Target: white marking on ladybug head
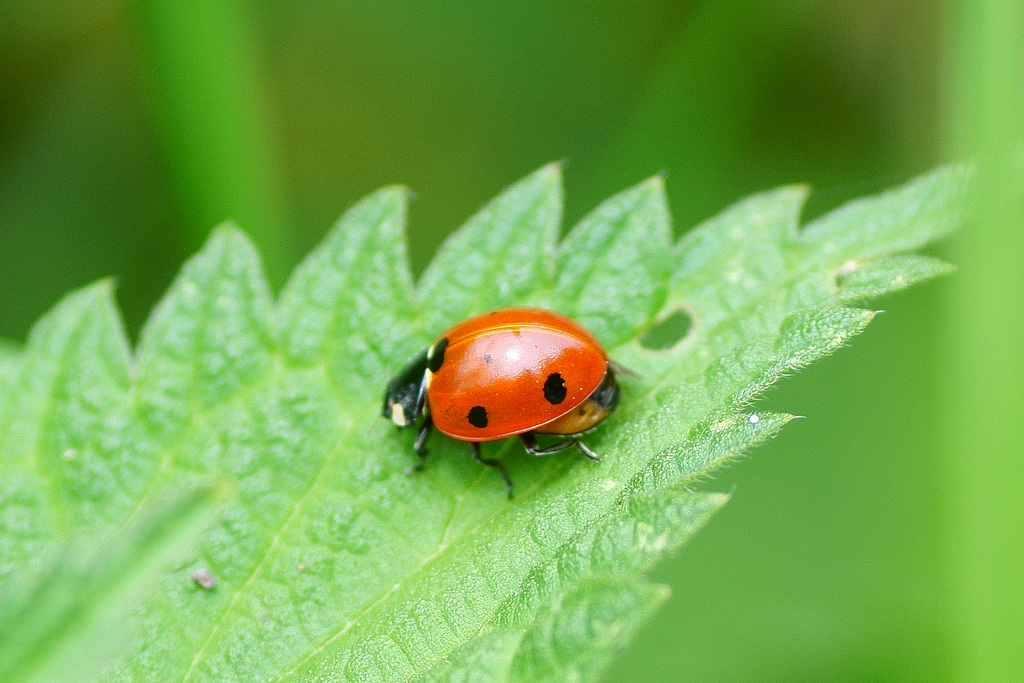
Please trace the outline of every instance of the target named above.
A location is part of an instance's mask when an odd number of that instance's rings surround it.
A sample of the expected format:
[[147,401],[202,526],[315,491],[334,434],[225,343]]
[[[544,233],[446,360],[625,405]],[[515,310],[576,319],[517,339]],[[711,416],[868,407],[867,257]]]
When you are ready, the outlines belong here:
[[407,426],[406,416],[405,415],[403,406],[399,403],[394,403],[391,407],[391,419],[397,426],[402,427]]

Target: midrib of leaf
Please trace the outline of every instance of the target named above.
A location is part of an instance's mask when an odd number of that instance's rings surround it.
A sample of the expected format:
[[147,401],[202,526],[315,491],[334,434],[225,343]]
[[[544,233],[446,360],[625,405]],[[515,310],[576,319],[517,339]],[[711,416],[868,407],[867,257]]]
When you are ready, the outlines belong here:
[[[435,681],[465,680],[504,681],[510,669],[520,673],[511,680],[538,681],[576,680],[580,666],[590,671],[589,679],[607,663],[611,654],[571,648],[560,662],[550,648],[565,650],[564,636],[578,637],[577,628],[566,634],[558,633],[563,590],[577,594],[585,584],[611,579],[619,581],[623,590],[630,586],[641,593],[658,593],[659,588],[634,577],[624,583],[622,579],[649,568],[661,554],[680,546],[727,497],[723,494],[692,493],[690,486],[704,471],[736,457],[741,451],[774,435],[791,418],[762,412],[760,421],[751,422],[748,415],[736,415],[731,419],[718,421],[701,430],[694,429],[677,450],[697,457],[681,469],[689,473],[680,478],[680,460],[672,459],[672,472],[649,466],[632,480],[628,487],[635,495],[628,499],[620,498],[610,510],[560,548],[553,558],[534,568],[515,593],[502,604],[474,642],[469,642],[431,669],[422,680]],[[622,613],[617,617],[620,638],[625,638],[656,605],[658,600],[644,608]],[[520,652],[531,645],[522,641],[531,632],[540,639],[541,652]],[[674,515],[685,511],[684,520],[674,519]],[[545,673],[537,664],[553,667]],[[586,620],[585,613],[575,618]],[[515,664],[527,664],[525,670]]]
[[[738,396],[739,401],[744,401],[784,372],[812,360],[813,355],[797,356],[792,363],[779,363],[776,367],[766,370],[761,378]],[[871,315],[864,311],[863,315],[852,314],[851,320],[859,318],[861,322],[857,324],[845,335],[836,335],[827,347],[834,348],[840,345],[868,321]],[[659,384],[652,388],[648,395],[669,382],[673,378],[665,377]],[[796,276],[785,279],[787,284],[797,281]],[[811,270],[808,268],[805,272]]]
[[[446,270],[435,263],[430,289],[408,290],[402,245],[390,250],[405,209],[394,190],[378,193],[357,206],[331,235],[347,256],[334,264],[310,260],[276,305],[265,301],[255,256],[231,257],[222,243],[216,264],[205,261],[201,275],[219,278],[214,293],[204,292],[201,325],[191,331],[188,417],[169,412],[154,413],[164,426],[142,418],[148,404],[137,395],[132,414],[145,425],[159,461],[134,510],[180,480],[210,475],[219,461],[198,462],[192,450],[229,436],[219,426],[250,429],[266,450],[291,445],[291,438],[254,426],[265,401],[270,419],[302,421],[333,413],[308,449],[311,464],[286,480],[287,503],[260,514],[238,506],[240,518],[262,524],[254,538],[231,558],[231,577],[203,610],[199,598],[174,594],[154,605],[149,618],[177,632],[192,656],[182,664],[135,670],[166,679],[224,675],[233,641],[269,631],[253,621],[276,597],[269,585],[297,581],[279,573],[309,533],[325,533],[310,522],[322,506],[337,500],[351,508],[347,521],[385,530],[378,559],[400,551],[407,556],[382,576],[355,581],[368,592],[317,605],[338,613],[333,625],[293,623],[299,646],[260,653],[257,669],[234,668],[232,676],[288,677],[300,673],[343,676],[349,662],[366,673],[400,675],[424,672],[489,624],[535,568],[562,552],[587,529],[604,523],[624,498],[675,481],[694,480],[722,461],[687,455],[682,434],[711,438],[697,427],[733,424],[744,418],[735,411],[782,374],[835,349],[866,324],[871,312],[833,306],[842,294],[826,271],[840,266],[816,250],[814,231],[796,232],[798,209],[763,234],[786,260],[759,283],[759,296],[730,311],[730,319],[745,316],[756,323],[750,332],[727,321],[708,326],[703,299],[697,307],[691,340],[666,353],[642,351],[634,341],[650,320],[688,299],[677,290],[654,302],[657,292],[634,292],[640,302],[619,318],[606,318],[601,299],[617,286],[629,288],[639,273],[668,271],[668,247],[632,253],[628,241],[616,247],[614,267],[584,261],[585,278],[577,272],[576,300],[557,304],[608,335],[612,355],[647,372],[645,381],[626,380],[624,404],[588,442],[608,456],[599,467],[565,458],[520,468],[521,459],[510,458],[517,485],[516,501],[505,504],[494,472],[474,467],[457,447],[437,440],[429,471],[405,482],[393,478],[410,441],[384,432],[376,395],[388,372],[419,344],[495,292],[495,305],[560,300],[549,278],[528,276],[565,267],[565,244],[552,260],[550,208],[561,187],[557,169],[549,166],[518,184],[515,191],[536,194],[508,225],[518,231],[502,238],[536,247],[520,264],[505,254],[488,254],[490,269],[466,289],[445,280]],[[619,230],[668,234],[660,182],[649,181],[603,204],[593,215],[618,211],[626,216]],[[198,373],[202,344],[228,342],[223,333],[242,328],[266,365],[237,364],[226,367],[227,384],[202,385]],[[381,487],[331,492],[340,475],[351,476],[365,449],[381,447],[393,456],[384,475],[397,496],[418,491],[410,501],[390,508],[370,503]],[[324,264],[335,269],[332,294],[322,302],[309,339],[296,337],[281,321],[293,322]],[[421,525],[407,532],[401,518],[426,490],[446,496]],[[416,615],[418,598],[457,594],[460,590],[467,610]],[[852,242],[848,249],[869,254],[865,261],[915,245],[880,233],[874,246]],[[246,321],[221,325],[213,304],[234,290],[248,297],[234,308]],[[400,660],[382,667],[371,649],[390,623]],[[689,271],[702,284],[722,277],[713,271],[715,252],[709,262]],[[246,251],[245,238],[223,229],[217,235]],[[308,404],[295,405],[291,390],[309,387]],[[513,453],[514,443],[508,442],[487,454],[502,457]],[[927,223],[916,231],[918,244],[936,233]],[[444,472],[473,472],[469,478],[439,481]],[[469,222],[462,232],[494,229],[480,220]],[[188,315],[185,299],[174,304],[168,315]],[[896,284],[869,278],[870,286],[886,292]],[[763,430],[776,429],[788,418],[766,418]],[[457,249],[437,263],[459,265]],[[629,259],[655,258],[631,272]],[[339,567],[350,566],[356,555],[338,556]],[[362,230],[354,242],[344,242],[346,230]],[[296,600],[317,600],[320,593],[294,594]],[[322,587],[345,585],[318,575]],[[605,244],[617,244],[615,231],[604,235]],[[361,429],[375,423],[373,442]],[[433,636],[425,650],[414,638]],[[495,555],[478,556],[478,548],[493,548]],[[939,271],[923,265],[920,278]],[[516,225],[528,214],[537,224]],[[477,234],[454,238],[473,244]],[[521,284],[502,290],[502,279]],[[263,496],[254,479],[251,496]],[[358,353],[374,357],[359,365]],[[671,250],[678,260],[682,241]],[[221,353],[216,362],[235,362]],[[382,518],[392,508],[398,518]]]
[[[234,593],[231,600],[224,611],[214,624],[208,636],[192,661],[188,675],[194,671],[224,622],[231,614],[240,597],[265,565],[291,522],[299,516],[306,502],[319,486],[324,474],[333,462],[340,449],[336,446],[322,464],[317,477],[306,492],[299,498],[285,522],[275,533],[268,552],[263,553],[262,559],[253,569],[248,578]],[[275,355],[277,370],[265,373],[254,380],[223,402],[226,407],[233,402],[244,402],[249,392],[274,379],[274,374],[283,375],[286,371],[280,363],[281,357],[279,353]],[[165,452],[164,461],[171,460],[169,455],[187,435],[191,426],[198,427],[203,415],[210,412],[209,407],[201,411],[193,399],[193,408],[189,424],[183,425],[176,437],[173,448]],[[339,414],[347,414],[352,408],[349,401],[345,401],[322,361],[314,365],[323,372],[328,385],[333,391]],[[348,432],[339,434],[339,443],[344,441]],[[193,388],[192,394],[194,398],[198,392]],[[202,337],[201,328],[196,337]],[[193,387],[196,383],[193,378]]]
[[[385,605],[388,599],[402,590],[408,583],[422,575],[432,562],[441,559],[456,546],[464,543],[471,544],[477,534],[505,511],[498,510],[482,519],[469,529],[461,533],[456,543],[448,542],[447,537],[461,504],[475,487],[490,480],[489,471],[485,470],[480,472],[464,493],[458,496],[456,508],[450,518],[443,535],[444,539],[435,552],[425,557],[417,567],[389,589],[378,596],[375,600],[359,613],[347,621],[342,628],[280,675],[281,679],[287,678],[300,670],[303,666],[322,652],[330,645],[337,642],[355,628],[367,617],[372,617],[375,610]],[[573,465],[568,461],[560,461],[550,471],[516,496],[521,499],[527,499]],[[503,444],[497,454],[500,459],[511,448],[511,444]]]
[[[417,567],[389,589],[383,592],[372,602],[346,622],[341,628],[300,659],[291,667],[280,674],[279,678],[284,679],[296,673],[307,663],[319,655],[331,644],[339,640],[360,623],[360,621],[386,602],[391,596],[400,591],[408,580],[420,574],[435,560],[441,557],[451,546],[448,536],[461,506],[470,491],[486,478],[487,471],[481,471],[466,492],[457,495],[455,505],[443,532],[441,541],[434,552],[424,557]],[[491,521],[492,517],[481,522],[460,538],[472,537],[484,526]]]
[[[287,670],[280,674],[280,679],[285,679],[299,671],[303,666],[322,652],[331,644],[339,640],[386,602],[388,598],[400,591],[406,583],[420,575],[436,560],[443,558],[444,554],[455,544],[448,542],[448,533],[451,528],[451,523],[457,515],[458,508],[475,486],[486,483],[494,477],[488,470],[482,470],[466,491],[458,497],[458,502],[451,516],[440,543],[435,552],[425,557],[417,568],[409,573],[401,580],[379,596],[361,612],[350,619],[335,633]],[[517,495],[517,499],[527,499],[533,494],[541,490],[554,479],[575,465],[575,462],[563,458],[550,468],[550,471]],[[483,518],[471,528],[461,534],[457,542],[471,544],[477,534],[506,511],[497,508],[493,513]],[[502,444],[495,457],[503,458],[515,443],[510,441]],[[658,386],[653,386],[642,398],[647,399],[657,391]],[[602,513],[596,516],[595,521],[609,514],[606,508]],[[642,412],[642,408],[635,408],[633,412]],[[651,462],[641,464],[641,470]],[[700,476],[704,472],[697,472],[695,476]],[[654,454],[652,460],[660,454]]]
[[[297,672],[302,666],[322,652],[326,647],[342,638],[375,610],[386,602],[388,598],[400,591],[406,583],[424,572],[432,562],[441,558],[454,544],[447,539],[461,504],[475,487],[492,479],[490,470],[482,470],[463,494],[457,494],[457,502],[442,535],[442,540],[434,552],[424,557],[417,567],[389,589],[383,592],[360,612],[347,620],[342,627],[287,670],[280,674],[281,680]],[[563,460],[553,467],[551,471],[516,496],[525,499],[573,465],[570,461]],[[474,526],[460,535],[458,542],[471,542],[478,532],[496,519],[503,511],[499,509],[481,520]],[[502,445],[496,457],[503,458],[512,446],[511,441]],[[187,674],[184,680],[188,680]]]
[[[362,612],[351,619],[336,633],[282,674],[280,678],[289,678],[328,647],[339,642],[365,619],[370,623],[374,623],[374,611],[383,609],[390,597],[399,593],[406,584],[413,581],[426,571],[431,563],[444,558],[446,553],[455,551],[459,545],[472,545],[479,532],[508,511],[499,508],[479,521],[476,525],[461,534],[457,542],[450,546],[440,545],[436,552],[425,558],[414,571],[407,574],[389,590],[382,594]],[[641,414],[650,408],[646,402],[661,389],[679,379],[671,373],[654,384],[639,398],[621,409],[622,420],[627,421],[632,414]],[[531,495],[540,491],[553,480],[577,464],[569,459],[562,459],[552,466],[549,472],[517,496],[517,500],[529,500]],[[647,460],[638,462],[625,478],[630,482],[663,452],[664,445],[650,441],[646,452],[651,454]],[[797,365],[783,364],[767,370],[755,387],[748,390],[751,395]],[[592,500],[591,507],[595,512],[590,520],[591,524],[604,517],[615,503],[617,496],[608,496],[606,500],[596,504]],[[506,442],[496,456],[503,457],[513,444]],[[438,660],[424,662],[416,673],[421,672]],[[473,486],[486,480],[478,476]],[[485,621],[476,627],[481,628],[489,622]],[[579,527],[584,530],[589,525],[585,523]],[[700,476],[704,471],[697,471],[694,476]],[[851,336],[860,330],[855,330],[848,335]],[[642,432],[644,437],[650,437],[646,432]],[[746,396],[740,402],[745,402]]]
[[[290,515],[276,532],[267,551],[243,584],[234,591],[231,601],[214,623],[209,634],[196,654],[185,675],[183,680],[188,680],[193,674],[224,623],[230,616],[240,598],[267,564],[280,542],[284,534],[300,514],[314,493],[321,487],[324,476],[343,449],[343,444],[351,434],[352,427],[350,423],[349,427],[339,433],[337,442],[323,462],[316,477],[308,489],[296,502]],[[354,404],[346,401],[323,361],[313,364],[323,371],[327,383],[333,391],[339,410],[343,415],[346,411],[362,410],[364,406],[358,402]],[[354,248],[357,253],[375,237],[368,232]],[[354,621],[348,621],[342,631],[349,629]],[[327,343],[329,349],[333,340],[329,339]],[[328,326],[333,326],[334,317]],[[378,601],[386,597],[386,592]],[[429,562],[429,558],[423,562]]]
[[[325,641],[319,648],[295,665],[290,671],[297,671],[302,665],[328,646],[339,641],[357,627],[364,618],[373,616],[374,612],[384,607],[390,597],[399,593],[409,581],[417,577],[430,563],[451,551],[442,545],[420,563],[416,570],[408,574],[392,588],[378,596],[369,606],[353,618],[349,619],[347,625]],[[465,531],[460,535],[459,542],[471,543],[480,530],[497,518],[501,513],[496,511],[480,520],[472,529]],[[533,485],[530,490],[522,494],[522,499],[539,488],[542,483],[560,474],[569,467],[568,461],[562,461],[543,478]],[[672,376],[666,376],[646,393],[648,397],[676,379]],[[643,401],[637,401],[635,410],[640,411]],[[444,535],[447,536],[450,526],[450,522]],[[628,416],[628,412],[622,414]]]

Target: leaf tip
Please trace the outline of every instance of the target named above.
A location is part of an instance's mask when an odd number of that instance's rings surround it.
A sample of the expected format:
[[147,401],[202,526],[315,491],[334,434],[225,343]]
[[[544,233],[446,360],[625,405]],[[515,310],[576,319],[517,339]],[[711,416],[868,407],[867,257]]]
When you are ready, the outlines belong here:
[[732,492],[710,492],[705,495],[711,509],[716,510],[721,508],[731,500],[732,496]]
[[211,253],[230,252],[241,250],[255,255],[257,251],[256,246],[245,232],[234,221],[228,220],[214,227],[208,239],[201,249],[200,253]]
[[653,190],[661,192],[665,192],[666,182],[666,170],[660,170],[643,183],[648,186]]
[[119,284],[119,279],[115,276],[107,276],[97,281],[96,284],[97,289],[108,296],[113,296],[117,289]]
[[524,179],[525,182],[536,181],[543,185],[550,186],[560,189],[563,181],[563,172],[567,163],[566,159],[556,160],[541,167]]
[[237,233],[241,233],[241,230],[235,222],[230,219],[219,224],[212,229],[210,239],[229,239]]
[[381,225],[393,222],[399,231],[404,231],[408,205],[410,201],[416,198],[415,193],[406,185],[396,184],[383,187],[356,202],[339,220],[337,225],[342,225],[349,219],[366,220],[367,212],[374,215],[376,224]]
[[65,295],[55,308],[64,308],[64,304],[70,304],[71,307],[76,306],[74,302],[78,302],[87,307],[98,305],[111,311],[116,311],[116,304],[114,300],[118,281],[113,277],[104,277],[78,290]]
[[262,273],[262,261],[259,250],[248,234],[235,223],[229,220],[216,226],[199,252],[193,259],[216,258],[224,256],[230,259],[248,263],[250,267],[257,269]]
[[668,584],[654,583],[650,585],[650,599],[651,607],[655,608],[667,602],[672,596],[672,589]]
[[382,187],[370,196],[375,196],[384,198],[387,200],[402,204],[417,199],[417,195],[409,186],[402,184],[395,184]]
[[[664,172],[660,172],[636,184],[632,191],[636,193],[636,198],[654,208],[663,215],[661,220],[668,222],[668,200],[666,188],[666,181]],[[631,190],[626,190],[628,194]]]

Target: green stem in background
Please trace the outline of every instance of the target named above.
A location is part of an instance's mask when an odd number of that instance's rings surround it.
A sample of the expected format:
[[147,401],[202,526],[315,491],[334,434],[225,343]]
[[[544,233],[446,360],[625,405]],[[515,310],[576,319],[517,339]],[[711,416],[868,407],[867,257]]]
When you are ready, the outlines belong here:
[[744,148],[743,132],[749,124],[750,112],[766,77],[776,69],[779,58],[804,25],[814,0],[778,3],[761,0],[735,0],[727,3],[710,1],[698,3],[643,92],[619,136],[597,164],[597,177],[580,182],[595,195],[589,202],[660,169],[676,181],[669,185],[670,196],[679,194],[672,204],[676,224],[689,227],[708,217],[742,193],[735,184],[736,169],[742,169],[751,152]]
[[1024,137],[1024,5],[1018,0],[956,0],[950,17],[948,130],[951,151],[958,156],[968,155],[979,159],[980,170],[975,215],[970,228],[952,242],[951,259],[961,267],[950,287],[945,335],[946,348],[943,429],[949,475],[949,553],[951,626],[960,681],[1024,681],[1024,343],[1024,169],[1021,165],[1020,144]]
[[261,250],[272,284],[280,285],[295,262],[295,250],[286,220],[282,188],[273,147],[269,108],[260,78],[255,34],[245,5],[238,0],[205,0],[201,2],[178,2],[174,0],[139,0],[137,6],[156,99],[157,117],[165,143],[170,169],[183,204],[190,250],[203,243],[214,225],[233,219],[251,235]]

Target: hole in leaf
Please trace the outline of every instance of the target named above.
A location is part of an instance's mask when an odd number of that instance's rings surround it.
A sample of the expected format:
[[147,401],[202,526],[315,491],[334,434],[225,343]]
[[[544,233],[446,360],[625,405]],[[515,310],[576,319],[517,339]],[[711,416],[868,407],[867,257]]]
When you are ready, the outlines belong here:
[[676,345],[689,334],[693,323],[692,317],[686,310],[677,309],[653,325],[640,339],[640,344],[645,348],[658,351],[670,349]]

